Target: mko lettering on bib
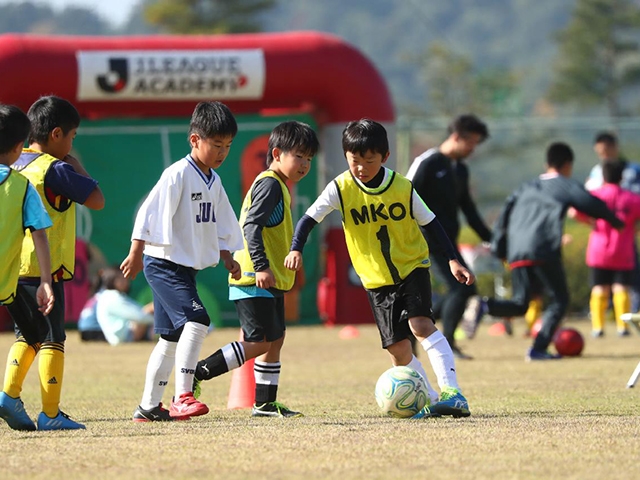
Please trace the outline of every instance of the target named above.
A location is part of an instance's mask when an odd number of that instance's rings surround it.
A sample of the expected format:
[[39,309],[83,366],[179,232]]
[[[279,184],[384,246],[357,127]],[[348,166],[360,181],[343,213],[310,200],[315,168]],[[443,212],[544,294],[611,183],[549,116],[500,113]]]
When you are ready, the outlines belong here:
[[401,202],[392,203],[387,209],[385,203],[365,205],[362,206],[360,211],[354,208],[353,207],[350,211],[352,219],[355,225],[369,223],[374,223],[380,220],[388,220],[399,221],[405,218],[407,214],[407,209]]

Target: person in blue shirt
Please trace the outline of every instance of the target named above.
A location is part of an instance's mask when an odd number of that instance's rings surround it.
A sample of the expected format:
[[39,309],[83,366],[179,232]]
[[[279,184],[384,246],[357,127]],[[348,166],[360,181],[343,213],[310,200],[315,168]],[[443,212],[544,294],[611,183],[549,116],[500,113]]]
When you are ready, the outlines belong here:
[[55,96],[44,96],[35,101],[27,113],[31,126],[28,138],[29,147],[22,150],[12,169],[18,171],[34,185],[52,221],[52,225],[47,231],[47,237],[50,245],[52,288],[57,301],[45,319],[35,306],[34,298],[40,283],[41,269],[36,259],[34,244],[31,234],[27,231],[22,246],[16,302],[8,306],[9,313],[16,323],[37,325],[47,321],[48,329],[45,340],[34,344],[26,343],[21,329],[16,331],[17,340],[10,349],[7,360],[3,392],[13,398],[19,396],[26,376],[38,353],[38,367],[42,404],[42,411],[37,417],[37,430],[54,430],[85,429],[84,425],[71,419],[59,409],[64,375],[66,333],[65,329],[64,282],[73,279],[75,264],[76,226],[75,205],[81,204],[90,209],[99,210],[104,208],[105,199],[97,181],[91,178],[79,160],[70,154],[80,121],[80,115],[74,106],[66,100]]
[[[55,299],[52,287],[49,246],[45,229],[52,227],[52,222],[34,186],[22,175],[9,167],[20,157],[24,142],[29,134],[31,124],[29,119],[18,107],[0,104],[0,229],[3,233],[0,243],[0,304],[7,305],[21,304],[17,298],[17,290],[20,271],[22,247],[26,229],[30,231],[33,239],[35,252],[41,273],[31,308],[37,309],[42,315],[48,315],[52,310]],[[26,413],[18,392],[0,392],[0,417],[7,421],[10,427],[17,430],[35,430],[35,425]],[[46,321],[36,323],[22,322],[21,318],[14,318],[15,325],[22,333],[21,340],[28,347],[38,345],[44,340],[47,329]],[[6,376],[11,376],[12,372],[9,368]]]

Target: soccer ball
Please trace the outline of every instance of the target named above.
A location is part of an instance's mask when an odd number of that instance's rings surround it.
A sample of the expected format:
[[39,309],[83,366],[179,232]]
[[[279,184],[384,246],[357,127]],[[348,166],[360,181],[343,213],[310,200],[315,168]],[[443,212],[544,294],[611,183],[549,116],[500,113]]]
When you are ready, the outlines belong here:
[[584,347],[584,339],[580,333],[573,328],[560,328],[554,336],[554,345],[558,353],[563,356],[577,356],[581,354]]
[[383,373],[379,378],[376,384],[375,391],[375,397],[378,405],[383,413],[389,416],[400,418],[405,418],[413,416],[417,413],[427,404],[428,398],[428,393],[425,381],[421,375],[412,368],[405,366],[397,366],[391,368]]

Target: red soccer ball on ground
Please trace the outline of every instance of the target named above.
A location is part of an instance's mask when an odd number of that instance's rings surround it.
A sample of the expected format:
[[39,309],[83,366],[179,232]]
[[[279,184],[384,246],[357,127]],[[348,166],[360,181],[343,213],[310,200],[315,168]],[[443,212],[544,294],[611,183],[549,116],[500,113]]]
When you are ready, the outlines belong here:
[[563,356],[577,356],[581,354],[584,347],[584,339],[580,332],[573,328],[568,327],[566,328],[560,328],[556,333],[554,337],[554,344],[558,353]]

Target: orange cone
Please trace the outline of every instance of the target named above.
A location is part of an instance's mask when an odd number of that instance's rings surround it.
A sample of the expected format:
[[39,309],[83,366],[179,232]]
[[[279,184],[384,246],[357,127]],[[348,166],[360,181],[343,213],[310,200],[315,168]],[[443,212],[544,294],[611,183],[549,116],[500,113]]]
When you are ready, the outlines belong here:
[[359,337],[360,333],[357,327],[352,325],[347,325],[340,330],[339,334],[339,338],[344,340],[349,339],[351,339]]
[[[227,409],[236,409],[251,408],[255,402],[255,386],[254,367],[255,359],[249,359],[240,368],[233,370],[227,405]],[[243,341],[243,335],[241,329],[239,341]]]

